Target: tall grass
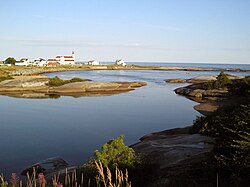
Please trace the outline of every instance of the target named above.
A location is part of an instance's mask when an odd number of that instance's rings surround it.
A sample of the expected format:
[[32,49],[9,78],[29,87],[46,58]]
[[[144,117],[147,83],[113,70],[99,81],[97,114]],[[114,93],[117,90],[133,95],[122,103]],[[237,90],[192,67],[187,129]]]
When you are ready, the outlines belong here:
[[[128,171],[126,170],[125,174],[120,170],[117,167],[115,170],[115,174],[113,175],[108,167],[103,167],[102,163],[98,162],[95,162],[95,168],[97,172],[97,174],[95,177],[95,182],[90,183],[92,182],[90,180],[84,181],[85,179],[83,173],[81,175],[77,175],[76,169],[72,171],[74,172],[69,173],[67,169],[66,169],[64,178],[60,178],[60,173],[57,174],[52,177],[50,182],[45,180],[45,176],[41,173],[38,174],[35,169],[36,168],[33,168],[33,172],[31,175],[27,172],[27,180],[25,185],[23,185],[23,182],[14,174],[13,173],[9,183],[5,180],[3,175],[0,175],[0,187],[47,187],[51,186],[56,187],[64,187],[62,186],[71,187],[90,187],[94,186],[99,187],[130,187],[132,186],[130,181],[129,180]],[[86,179],[87,180],[87,176]]]

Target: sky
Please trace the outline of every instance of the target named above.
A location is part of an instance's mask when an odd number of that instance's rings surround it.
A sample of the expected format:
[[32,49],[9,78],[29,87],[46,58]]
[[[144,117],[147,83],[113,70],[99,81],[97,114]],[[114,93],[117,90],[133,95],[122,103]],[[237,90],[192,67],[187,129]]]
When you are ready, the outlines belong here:
[[250,64],[250,0],[44,0],[40,1],[30,0],[0,0],[0,60],[3,60],[10,56],[19,59],[23,57],[27,57],[33,59],[38,57],[49,58],[59,55],[69,55],[73,49],[75,52],[77,61],[99,60],[100,61],[114,61],[121,58],[126,61],[159,62],[198,62],[221,63],[243,63]]

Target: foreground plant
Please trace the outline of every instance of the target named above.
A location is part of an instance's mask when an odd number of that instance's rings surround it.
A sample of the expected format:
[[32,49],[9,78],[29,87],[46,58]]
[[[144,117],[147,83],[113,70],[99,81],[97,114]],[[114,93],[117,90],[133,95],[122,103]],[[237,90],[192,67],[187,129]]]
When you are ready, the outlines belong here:
[[1,187],[8,187],[8,182],[6,181],[5,180],[3,175],[0,175],[0,181]]
[[125,145],[123,140],[124,138],[124,136],[122,135],[116,139],[113,139],[104,144],[101,151],[96,150],[95,153],[95,161],[102,163],[105,167],[109,167],[114,168],[118,167],[118,166],[127,168],[128,167],[133,167],[136,163],[140,162],[140,160],[138,156],[135,153],[133,149]]
[[128,178],[128,173],[127,169],[124,176],[123,172],[116,167],[115,172],[115,177],[113,181],[112,182],[112,178],[113,178],[110,170],[107,166],[106,169],[106,173],[101,162],[95,162],[96,167],[98,172],[98,176],[96,178],[97,187],[102,187],[100,186],[109,187],[131,187],[131,183]]

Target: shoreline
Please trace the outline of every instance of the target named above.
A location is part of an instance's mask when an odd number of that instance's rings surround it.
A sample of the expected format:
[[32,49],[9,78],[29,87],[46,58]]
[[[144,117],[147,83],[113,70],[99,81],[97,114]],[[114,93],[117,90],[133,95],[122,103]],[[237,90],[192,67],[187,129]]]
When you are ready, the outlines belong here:
[[123,67],[125,66],[104,65],[97,66],[83,65],[76,66],[78,65],[74,66],[67,66],[47,67],[15,67],[17,66],[9,67],[0,67],[0,71],[0,75],[5,73],[11,75],[11,76],[30,75],[38,75],[46,73],[62,72],[67,71],[85,71],[106,70],[148,70],[169,71],[202,71],[206,72],[209,71],[218,72],[222,71],[227,72],[250,72],[249,68],[245,70],[243,69],[223,69],[207,68],[187,67],[183,67],[163,66],[146,66],[130,65]]

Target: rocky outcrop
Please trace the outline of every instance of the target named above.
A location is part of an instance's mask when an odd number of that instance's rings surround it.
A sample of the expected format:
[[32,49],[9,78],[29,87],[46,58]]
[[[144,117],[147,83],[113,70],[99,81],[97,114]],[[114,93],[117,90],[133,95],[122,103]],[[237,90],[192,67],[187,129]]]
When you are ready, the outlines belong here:
[[165,82],[170,83],[185,83],[186,81],[186,80],[178,78],[174,78],[176,79],[166,79]]
[[61,86],[48,86],[49,78],[42,76],[30,76],[28,77],[23,77],[15,79],[3,81],[0,84],[0,94],[5,95],[28,98],[30,95],[30,98],[47,98],[56,95],[72,96],[76,97],[94,95],[94,96],[103,95],[101,96],[116,94],[130,91],[135,89],[147,85],[143,82],[95,82],[89,81],[69,83]]
[[[188,134],[189,128],[183,128],[168,130],[162,132],[149,134],[141,138],[139,143],[132,145],[132,148],[138,153],[145,156],[148,162],[152,164],[158,165],[157,169],[154,172],[158,179],[167,179],[159,186],[167,186],[168,179],[172,176],[176,176],[182,172],[187,172],[188,169],[192,170],[195,165],[199,164],[208,160],[212,157],[212,152],[214,145],[214,139],[209,137],[198,134]],[[147,186],[150,186],[157,184],[160,181],[154,181],[154,183]]]
[[201,83],[211,81],[215,81],[217,76],[199,76],[197,77],[196,77],[189,79],[185,80],[189,83]]
[[68,163],[64,160],[62,158],[54,157],[53,158],[49,158],[45,160],[41,161],[30,166],[29,166],[21,172],[21,175],[27,176],[27,174],[32,175],[34,170],[34,168],[37,174],[42,173],[46,175],[50,173],[53,173],[66,168],[68,167]]
[[218,97],[226,97],[230,95],[227,88],[219,89],[217,89],[207,90],[202,87],[204,87],[202,83],[198,83],[200,84],[194,84],[187,86],[178,88],[174,90],[175,92],[175,93],[189,97],[205,98]]
[[[166,79],[165,82],[170,83],[202,83],[210,81],[214,81],[217,80],[217,76],[197,76],[199,77],[195,77],[190,79],[182,79],[178,78],[170,79]],[[231,80],[240,79],[244,78],[241,76],[227,75],[227,77]]]
[[49,82],[49,78],[45,76],[26,76],[22,77],[21,77],[14,79],[7,80],[0,82],[0,88],[3,87],[9,88],[12,87],[18,87],[23,88],[36,87],[47,86],[45,85]]

